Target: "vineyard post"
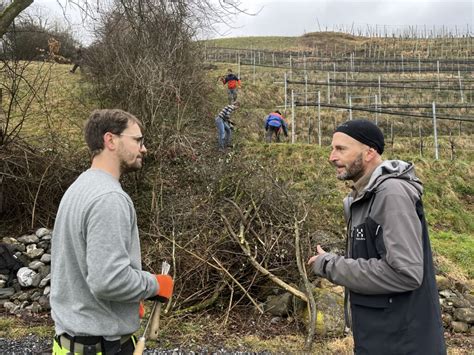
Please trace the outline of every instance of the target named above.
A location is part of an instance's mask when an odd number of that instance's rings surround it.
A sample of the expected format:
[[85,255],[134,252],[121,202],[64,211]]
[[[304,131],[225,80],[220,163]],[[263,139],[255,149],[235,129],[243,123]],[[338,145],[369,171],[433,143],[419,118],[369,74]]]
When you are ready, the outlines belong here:
[[352,120],[352,97],[353,96],[349,95],[349,119]]
[[327,72],[327,103],[330,104],[331,100],[330,96],[331,92],[330,85],[330,74],[331,73]]
[[294,96],[294,92],[292,89],[291,94],[291,99],[292,117],[292,121],[291,125],[292,125],[291,139],[291,143],[294,144],[295,142],[295,129],[296,131],[295,122],[295,103]]
[[317,108],[318,114],[318,143],[321,148],[322,140],[321,123],[321,115],[320,108],[321,110],[320,101],[320,91],[318,91],[318,110]]
[[438,142],[437,130],[436,113],[436,105],[434,101],[433,101],[432,105],[433,119],[434,139],[435,155],[435,159],[437,160],[439,159]]

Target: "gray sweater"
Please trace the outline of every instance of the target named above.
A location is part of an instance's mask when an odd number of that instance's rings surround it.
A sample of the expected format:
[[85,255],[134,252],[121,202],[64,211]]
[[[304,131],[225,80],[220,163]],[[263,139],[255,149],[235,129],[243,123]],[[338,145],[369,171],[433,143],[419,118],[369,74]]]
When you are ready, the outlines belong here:
[[142,270],[139,238],[135,210],[131,199],[122,189],[119,181],[109,174],[101,170],[89,169],[80,175],[66,192],[61,201],[57,215],[52,238],[51,285],[50,301],[57,334],[105,336],[110,340],[135,332],[139,327],[139,301],[155,295],[158,289],[158,284],[154,275]]

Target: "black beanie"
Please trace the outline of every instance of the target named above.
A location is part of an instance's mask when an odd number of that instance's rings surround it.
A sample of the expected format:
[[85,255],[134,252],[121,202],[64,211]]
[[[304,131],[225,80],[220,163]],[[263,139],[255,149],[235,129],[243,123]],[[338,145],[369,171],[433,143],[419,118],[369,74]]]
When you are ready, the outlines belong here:
[[382,154],[384,150],[384,137],[382,132],[379,127],[370,121],[361,119],[359,120],[354,120],[348,121],[342,124],[336,128],[335,133],[340,132],[348,135],[358,141],[370,147],[375,149],[379,154]]

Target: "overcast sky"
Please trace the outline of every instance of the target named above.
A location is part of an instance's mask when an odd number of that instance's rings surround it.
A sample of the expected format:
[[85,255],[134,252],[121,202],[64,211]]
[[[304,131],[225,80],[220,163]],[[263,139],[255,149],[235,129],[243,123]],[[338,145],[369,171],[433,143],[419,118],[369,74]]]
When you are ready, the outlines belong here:
[[[359,28],[365,32],[368,26],[373,27],[376,25],[385,26],[386,31],[395,30],[410,26],[426,27],[431,29],[435,26],[440,29],[443,25],[453,30],[457,25],[458,31],[465,34],[468,27],[471,36],[474,32],[474,0],[367,0],[363,1],[349,0],[240,0],[241,8],[256,16],[240,15],[231,16],[233,20],[232,27],[226,26],[220,27],[219,32],[210,37],[265,36],[300,36],[307,32],[344,27],[349,29],[353,26],[355,34]],[[57,0],[36,0],[32,6],[58,18],[62,18],[62,12]],[[91,35],[85,34],[80,21],[71,21],[77,23],[72,28],[78,38],[86,38]],[[68,0],[58,0],[64,4]],[[70,8],[67,14],[71,14]]]
[[474,0],[446,0],[442,1],[424,0],[368,0],[364,1],[350,0],[277,0],[273,1],[257,0],[241,0],[242,6],[250,12],[256,13],[261,10],[256,16],[239,15],[234,17],[234,28],[230,29],[222,27],[220,33],[214,37],[225,36],[223,37],[272,35],[283,36],[298,36],[308,32],[312,32],[325,29],[332,30],[333,26],[343,25],[349,29],[354,23],[354,28],[367,28],[367,26],[384,25],[388,28],[398,28],[417,25],[431,27],[435,25],[440,27],[444,25],[451,28],[458,27],[465,33],[468,25],[472,35],[474,24]]

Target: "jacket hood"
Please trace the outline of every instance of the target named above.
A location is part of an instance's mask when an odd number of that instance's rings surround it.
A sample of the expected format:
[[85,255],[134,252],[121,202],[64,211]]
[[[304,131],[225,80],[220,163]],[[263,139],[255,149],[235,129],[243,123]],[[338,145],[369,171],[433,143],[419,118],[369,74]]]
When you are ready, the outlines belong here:
[[385,180],[389,178],[396,178],[406,180],[410,182],[421,194],[423,191],[422,182],[416,177],[413,163],[399,160],[385,160],[376,168],[372,174],[368,184],[364,189],[366,191],[370,191],[376,188]]

